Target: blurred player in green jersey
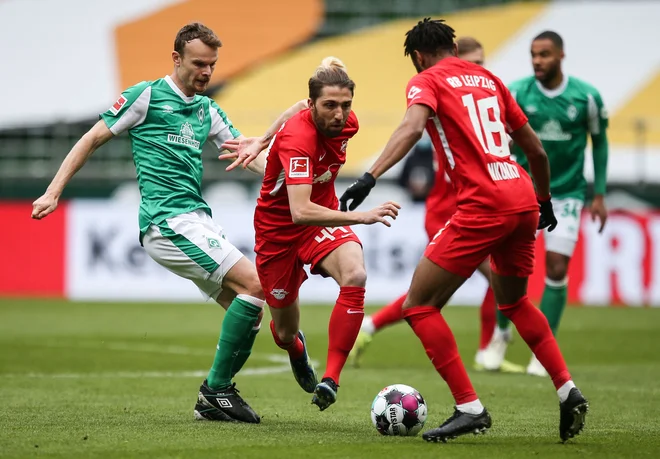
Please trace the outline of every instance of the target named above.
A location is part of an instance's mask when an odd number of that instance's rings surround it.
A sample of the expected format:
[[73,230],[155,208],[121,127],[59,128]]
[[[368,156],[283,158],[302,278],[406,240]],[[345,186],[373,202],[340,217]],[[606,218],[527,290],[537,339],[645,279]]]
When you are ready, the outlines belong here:
[[[229,242],[222,228],[211,217],[211,209],[202,197],[202,147],[207,140],[223,150],[225,142],[243,138],[224,112],[212,99],[199,94],[206,90],[218,59],[218,49],[223,45],[213,31],[198,22],[183,27],[176,36],[172,56],[174,68],[172,74],[153,81],[143,81],[125,90],[108,110],[100,115],[100,119],[72,148],[44,195],[33,203],[32,218],[41,219],[53,212],[66,185],[96,149],[117,135],[127,131],[130,137],[141,197],[139,212],[140,242],[152,259],[172,272],[195,283],[205,297],[213,299],[226,309],[215,357],[207,378],[201,385],[194,413],[197,419],[258,423],[261,419],[240,396],[231,380],[248,358],[259,329],[265,300],[254,264]],[[264,147],[283,122],[305,106],[299,103],[284,112],[263,137],[257,139]]]
[[[541,302],[541,309],[548,320],[552,331],[556,335],[567,299],[568,267],[579,236],[581,214],[585,202],[587,185],[584,175],[585,153],[587,137],[591,137],[594,171],[594,197],[589,208],[592,219],[600,222],[600,233],[604,228],[607,218],[605,202],[608,144],[606,133],[608,125],[608,116],[599,92],[591,85],[579,79],[563,74],[561,65],[564,55],[563,39],[556,32],[546,31],[537,36],[531,43],[531,53],[534,75],[514,82],[509,87],[541,141],[550,161],[552,202],[559,226],[551,233],[545,232],[546,266],[545,287]],[[507,345],[511,337],[510,320],[498,313],[498,325],[492,340],[484,354],[486,368],[498,368],[505,355]],[[533,355],[526,373],[541,376],[547,376],[545,369]],[[529,169],[525,157],[515,145],[513,152],[522,166]]]

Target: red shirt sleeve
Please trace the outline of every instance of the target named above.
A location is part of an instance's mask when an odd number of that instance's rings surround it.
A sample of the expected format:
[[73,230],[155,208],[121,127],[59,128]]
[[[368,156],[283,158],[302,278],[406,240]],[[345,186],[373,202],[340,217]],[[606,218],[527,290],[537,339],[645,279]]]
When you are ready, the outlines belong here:
[[305,128],[295,132],[288,132],[281,138],[279,148],[279,156],[285,175],[285,182],[288,185],[305,184],[313,184],[313,163],[316,147],[316,137],[315,132],[306,132]]
[[437,107],[438,99],[434,84],[423,74],[418,74],[409,81],[406,91],[407,103],[408,108],[415,104],[421,104],[426,105],[432,109],[434,113],[437,113]]
[[502,98],[505,108],[505,119],[507,124],[508,132],[512,132],[517,130],[524,126],[529,121],[517,102],[513,97],[508,88],[498,79],[498,90],[502,96]]

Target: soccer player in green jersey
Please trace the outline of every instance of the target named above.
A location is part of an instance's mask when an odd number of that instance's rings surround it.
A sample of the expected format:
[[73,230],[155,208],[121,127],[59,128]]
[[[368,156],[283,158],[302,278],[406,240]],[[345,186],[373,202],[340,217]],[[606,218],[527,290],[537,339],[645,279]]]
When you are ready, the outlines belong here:
[[[544,235],[546,254],[546,274],[545,287],[540,306],[555,336],[567,301],[568,268],[579,234],[581,213],[585,202],[587,184],[583,173],[588,136],[591,137],[594,171],[594,196],[589,209],[593,220],[599,219],[601,233],[607,220],[607,210],[604,201],[608,155],[608,143],[606,133],[608,117],[600,94],[592,85],[563,73],[561,65],[564,54],[562,38],[555,32],[545,31],[532,40],[531,53],[534,75],[510,84],[510,90],[529,119],[530,124],[541,140],[550,162],[552,201],[558,224],[552,234],[546,231]],[[485,353],[486,367],[497,367],[504,357],[511,334],[510,321],[498,313],[498,327]],[[541,376],[547,376],[547,372],[533,355],[526,373]],[[528,164],[520,149],[514,145],[514,153],[522,166],[528,170]]]
[[[174,67],[171,75],[152,81],[144,81],[126,89],[112,107],[100,115],[100,120],[73,146],[44,195],[33,203],[32,218],[42,219],[55,210],[65,186],[96,149],[115,136],[127,131],[130,137],[141,197],[139,212],[140,241],[151,258],[172,272],[195,283],[204,295],[217,301],[226,311],[214,360],[207,378],[201,385],[194,413],[197,419],[258,423],[261,419],[240,396],[231,380],[248,358],[259,329],[265,301],[255,266],[227,240],[222,228],[211,219],[211,210],[202,197],[202,146],[208,139],[221,149],[226,141],[243,138],[224,112],[212,99],[199,94],[206,90],[218,58],[218,48],[223,45],[213,31],[198,22],[183,27],[176,36],[172,56]],[[298,103],[282,114],[260,141],[265,145],[283,122],[305,106]]]

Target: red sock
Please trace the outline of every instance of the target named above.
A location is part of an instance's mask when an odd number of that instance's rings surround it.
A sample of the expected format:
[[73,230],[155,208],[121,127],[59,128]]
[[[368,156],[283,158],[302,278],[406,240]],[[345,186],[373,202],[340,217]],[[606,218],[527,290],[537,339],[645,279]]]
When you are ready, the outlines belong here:
[[329,325],[329,340],[326,370],[323,378],[332,378],[338,385],[341,371],[354,344],[359,332],[364,315],[364,304],[365,288],[361,287],[341,287],[339,296],[330,318]]
[[571,379],[569,372],[556,340],[553,335],[546,318],[543,313],[530,302],[527,296],[525,296],[513,305],[500,305],[499,307],[503,314],[513,322],[519,333],[552,378],[554,385],[558,389]]
[[494,293],[492,288],[488,287],[487,291],[480,309],[481,327],[479,350],[482,350],[486,348],[490,342],[492,338],[496,324],[496,305]]
[[384,327],[403,320],[402,306],[408,294],[404,294],[399,298],[387,305],[371,316],[375,330],[377,331]]
[[448,385],[457,405],[474,401],[478,398],[460,358],[454,337],[447,323],[437,307],[430,306],[417,306],[403,311],[404,317],[422,343],[428,356],[438,372]]
[[275,342],[279,348],[286,350],[291,358],[295,360],[303,356],[304,352],[304,347],[302,342],[297,335],[293,341],[288,343],[282,342],[279,338],[275,330],[274,322],[271,319],[270,325],[270,329]]

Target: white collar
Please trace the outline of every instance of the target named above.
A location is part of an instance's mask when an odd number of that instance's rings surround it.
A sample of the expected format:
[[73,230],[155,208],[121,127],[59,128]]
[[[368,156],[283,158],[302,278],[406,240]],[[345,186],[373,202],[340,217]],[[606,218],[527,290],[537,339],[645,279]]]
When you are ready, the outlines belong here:
[[549,89],[544,87],[538,80],[535,80],[537,87],[542,94],[549,98],[554,98],[561,95],[565,90],[568,84],[569,77],[566,75],[564,75],[563,79],[559,86],[553,89]]
[[195,96],[190,96],[190,97],[185,95],[176,84],[169,75],[168,75],[164,77],[165,80],[174,92],[182,98],[186,103],[190,103],[194,100]]

